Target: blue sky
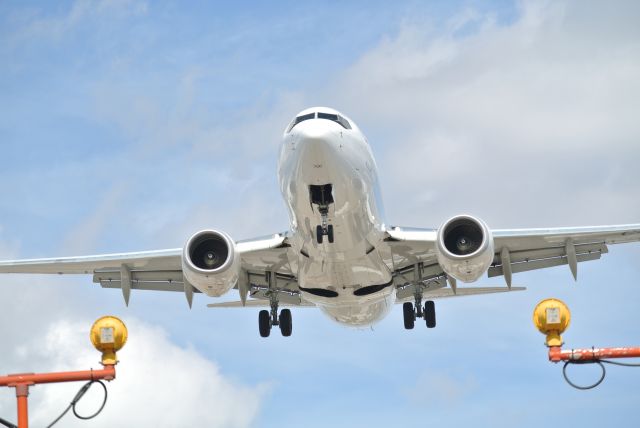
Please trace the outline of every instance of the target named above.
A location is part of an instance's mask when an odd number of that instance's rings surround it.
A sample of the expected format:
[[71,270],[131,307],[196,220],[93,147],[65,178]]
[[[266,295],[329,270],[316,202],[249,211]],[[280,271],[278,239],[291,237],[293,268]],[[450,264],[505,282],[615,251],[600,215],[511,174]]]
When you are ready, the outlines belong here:
[[[198,228],[219,228],[239,240],[287,229],[288,219],[276,183],[276,158],[282,130],[297,112],[312,105],[331,105],[353,118],[367,135],[377,159],[388,223],[433,228],[454,215],[468,211],[497,228],[635,223],[640,219],[639,186],[640,35],[637,26],[640,10],[634,2],[620,2],[614,9],[594,2],[329,2],[303,6],[300,2],[223,4],[102,0],[97,2],[5,2],[0,5],[0,259],[12,259],[181,247]],[[371,330],[345,330],[311,309],[295,310],[293,337],[258,338],[256,310],[210,310],[200,295],[189,312],[183,295],[134,292],[127,309],[118,291],[101,289],[88,278],[4,276],[0,288],[0,331],[4,339],[0,373],[96,366],[97,358],[85,338],[92,320],[108,312],[122,317],[130,326],[131,343],[122,351],[119,379],[112,384],[108,408],[91,426],[122,424],[123,413],[139,426],[337,426],[417,424],[532,426],[548,421],[550,402],[558,412],[554,421],[589,424],[628,422],[638,401],[636,372],[612,367],[604,384],[592,392],[576,392],[564,384],[559,367],[547,362],[542,336],[533,329],[530,313],[545,296],[563,298],[573,311],[573,323],[565,337],[569,346],[637,345],[639,245],[612,246],[602,260],[579,266],[579,280],[575,285],[567,267],[516,275],[514,282],[529,288],[523,293],[437,301],[438,328],[404,331],[399,308]],[[35,388],[31,395],[33,424],[46,425],[72,396],[75,386]],[[8,389],[0,395],[0,416],[14,420],[14,396]],[[576,379],[586,381],[597,373],[581,367]],[[479,285],[503,285],[501,278],[480,280]],[[69,417],[65,426],[81,426]]]

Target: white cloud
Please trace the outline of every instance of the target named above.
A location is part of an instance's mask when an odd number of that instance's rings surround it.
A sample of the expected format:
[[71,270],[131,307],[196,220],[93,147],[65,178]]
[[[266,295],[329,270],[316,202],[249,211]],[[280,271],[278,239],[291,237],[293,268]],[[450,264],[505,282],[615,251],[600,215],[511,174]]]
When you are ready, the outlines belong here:
[[[97,427],[130,426],[143,427],[205,426],[210,427],[249,427],[257,416],[264,396],[268,389],[265,385],[248,386],[224,376],[216,364],[191,347],[176,346],[161,328],[150,326],[132,318],[126,322],[129,330],[129,341],[123,350],[118,353],[117,379],[108,384],[109,398],[105,409],[90,425]],[[47,329],[15,350],[22,360],[23,370],[54,371],[78,370],[99,367],[99,354],[89,343],[88,332],[93,320],[61,320],[51,323]],[[47,424],[64,409],[82,383],[37,386],[31,390],[30,403],[32,423],[38,426]],[[88,394],[78,406],[80,413],[89,414],[97,408],[101,399],[100,388],[93,386],[97,390]],[[14,406],[3,400],[0,410],[4,418],[13,419]],[[69,413],[60,426],[86,426],[86,422],[78,420]]]
[[[632,24],[638,8],[607,8],[601,20],[601,7],[574,2],[523,2],[518,18],[510,25],[496,25],[493,15],[464,11],[442,33],[413,23],[404,24],[397,36],[387,38],[351,66],[330,94],[360,123],[376,148],[383,183],[385,194],[391,221],[427,226],[463,210],[485,216],[492,227],[543,226],[634,221],[640,214],[640,202],[628,195],[640,182],[634,162],[640,155],[640,124],[634,113],[640,110],[640,29]],[[460,34],[460,27],[474,22],[474,30]]]

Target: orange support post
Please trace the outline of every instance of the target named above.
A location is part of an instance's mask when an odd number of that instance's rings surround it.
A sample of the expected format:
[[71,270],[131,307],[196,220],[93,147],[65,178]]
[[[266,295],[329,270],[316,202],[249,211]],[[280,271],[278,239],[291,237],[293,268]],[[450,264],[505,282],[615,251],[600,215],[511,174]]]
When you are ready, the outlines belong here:
[[114,365],[106,364],[102,370],[93,370],[65,372],[45,373],[35,374],[31,373],[23,374],[16,374],[0,377],[0,386],[14,387],[16,389],[18,420],[18,428],[28,428],[28,400],[29,386],[37,384],[83,381],[104,380],[109,381],[115,379],[116,374]]
[[555,346],[549,348],[549,360],[553,362],[568,361],[593,361],[611,358],[635,358],[640,357],[640,347],[599,348],[563,350],[561,347]]

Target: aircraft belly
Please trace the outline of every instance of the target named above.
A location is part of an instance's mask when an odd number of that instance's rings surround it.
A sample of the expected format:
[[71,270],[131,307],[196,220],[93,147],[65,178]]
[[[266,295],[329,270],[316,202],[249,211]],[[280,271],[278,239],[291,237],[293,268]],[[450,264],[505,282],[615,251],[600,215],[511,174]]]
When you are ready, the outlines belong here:
[[376,300],[367,302],[336,305],[328,305],[318,304],[318,306],[327,317],[343,325],[354,327],[367,327],[383,319],[392,310],[394,303],[394,293],[391,293]]
[[[282,193],[289,210],[292,232],[290,257],[298,259],[291,264],[297,266],[297,279],[304,299],[316,303],[331,319],[347,325],[365,326],[382,319],[390,310],[395,298],[391,272],[380,255],[384,235],[378,200],[377,178],[374,161],[367,143],[360,137],[338,131],[330,131],[311,121],[298,125],[300,132],[288,134],[282,147],[279,166],[279,178]],[[326,211],[325,224],[333,226],[333,243],[326,236],[318,243],[316,228],[324,223],[320,203],[312,197],[310,186],[327,186],[331,192],[328,204],[322,205]]]

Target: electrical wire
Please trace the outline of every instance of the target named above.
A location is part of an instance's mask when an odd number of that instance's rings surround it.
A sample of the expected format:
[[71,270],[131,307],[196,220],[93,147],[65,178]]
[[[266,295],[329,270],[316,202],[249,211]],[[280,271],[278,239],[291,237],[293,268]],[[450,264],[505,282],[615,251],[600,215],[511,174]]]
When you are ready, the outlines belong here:
[[[47,428],[50,428],[66,415],[70,409],[73,409],[73,413],[76,417],[80,419],[85,420],[91,419],[97,416],[104,408],[106,404],[108,395],[106,387],[104,383],[99,380],[92,380],[83,385],[73,399],[69,405]],[[94,383],[98,383],[102,386],[104,393],[104,398],[102,404],[96,412],[89,416],[83,416],[78,414],[76,410],[76,405]]]
[[[582,390],[587,390],[592,389],[596,387],[602,383],[606,375],[606,370],[604,364],[609,364],[626,367],[640,367],[640,363],[625,363],[616,361],[600,359],[589,361],[574,361],[570,360],[566,361],[563,367],[563,376],[566,382],[571,386],[577,389]],[[570,380],[567,374],[567,366],[571,364],[576,364],[580,365],[585,364],[598,364],[601,369],[601,375],[599,379],[594,383],[589,385],[584,386],[576,384]]]
[[1,424],[9,428],[18,428],[17,426],[10,422],[2,418],[0,418],[0,424]]

